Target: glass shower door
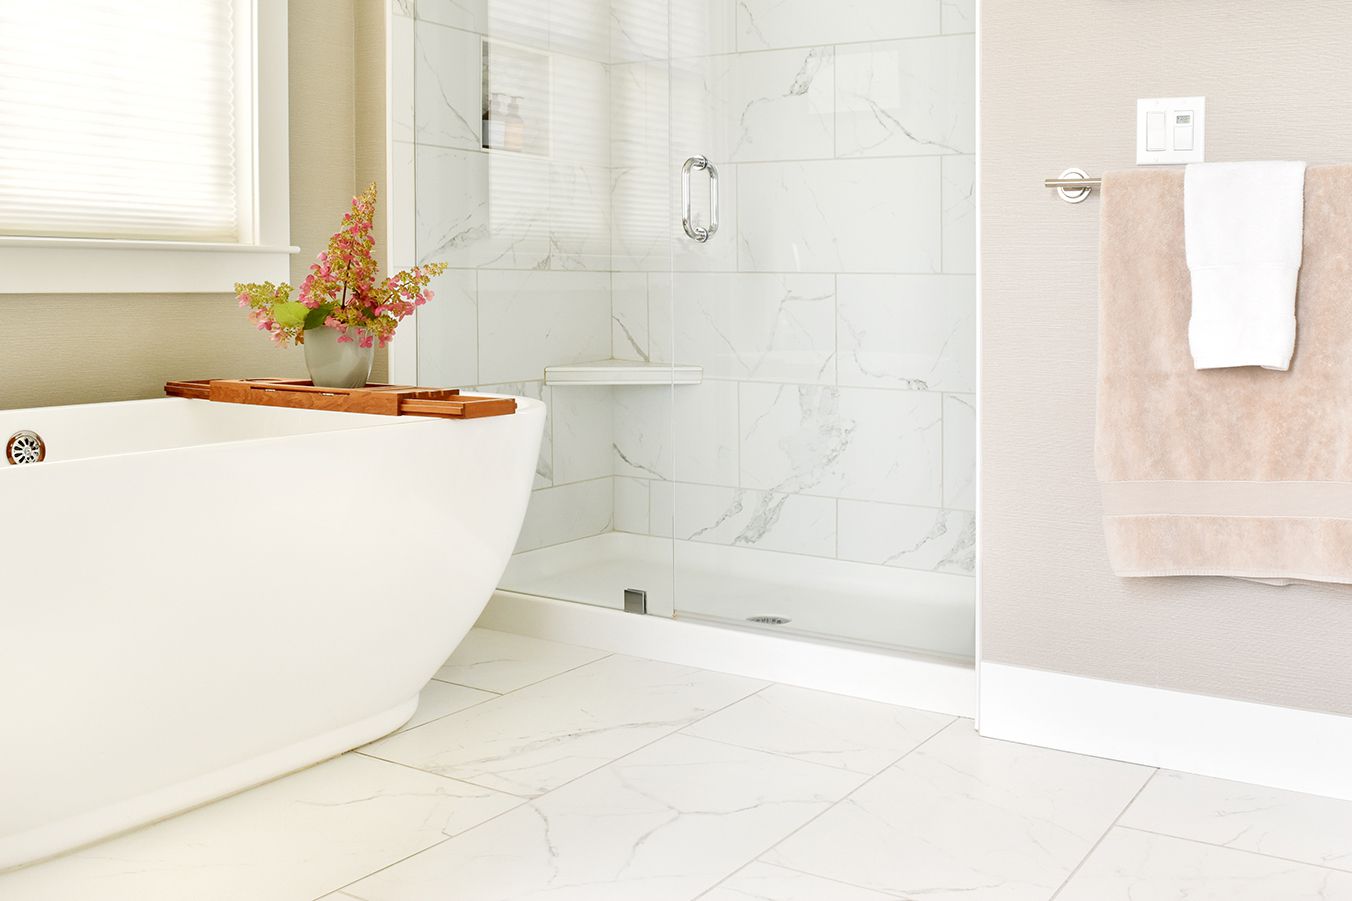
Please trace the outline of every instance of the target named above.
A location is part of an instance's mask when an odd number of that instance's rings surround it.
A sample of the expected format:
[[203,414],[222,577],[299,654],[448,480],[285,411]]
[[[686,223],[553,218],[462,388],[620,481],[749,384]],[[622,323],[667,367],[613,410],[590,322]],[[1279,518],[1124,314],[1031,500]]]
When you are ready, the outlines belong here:
[[672,228],[671,273],[663,286],[670,321],[652,325],[652,345],[676,362],[701,367],[701,383],[672,387],[672,478],[653,489],[652,510],[671,519],[676,616],[782,634],[969,660],[974,642],[974,502],[975,280],[974,273],[975,38],[963,17],[884,0],[839,5],[759,0],[671,4],[668,68],[670,124],[669,195],[685,222]]

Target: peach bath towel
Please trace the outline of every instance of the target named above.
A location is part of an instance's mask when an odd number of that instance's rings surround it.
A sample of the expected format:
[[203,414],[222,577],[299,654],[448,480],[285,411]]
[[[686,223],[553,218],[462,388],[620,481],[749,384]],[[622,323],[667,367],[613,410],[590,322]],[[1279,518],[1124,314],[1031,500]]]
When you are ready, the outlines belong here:
[[1247,368],[1195,370],[1189,349],[1190,279],[1184,248],[1184,176],[1181,170],[1130,170],[1105,174],[1102,189],[1098,402],[1095,464],[1102,486],[1107,544],[1113,572],[1121,576],[1213,575],[1265,580],[1352,583],[1352,165],[1309,167],[1305,182],[1303,257],[1297,296],[1298,341],[1289,372]]

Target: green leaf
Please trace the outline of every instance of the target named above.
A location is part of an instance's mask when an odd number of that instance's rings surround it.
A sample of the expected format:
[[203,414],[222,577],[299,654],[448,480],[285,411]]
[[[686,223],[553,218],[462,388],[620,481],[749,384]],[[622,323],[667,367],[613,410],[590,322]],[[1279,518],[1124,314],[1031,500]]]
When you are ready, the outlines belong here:
[[304,324],[311,309],[297,301],[289,301],[275,304],[273,308],[273,319],[284,328],[299,328]]
[[332,301],[308,311],[308,313],[305,317],[303,326],[306,330],[323,327],[326,320],[336,305]]

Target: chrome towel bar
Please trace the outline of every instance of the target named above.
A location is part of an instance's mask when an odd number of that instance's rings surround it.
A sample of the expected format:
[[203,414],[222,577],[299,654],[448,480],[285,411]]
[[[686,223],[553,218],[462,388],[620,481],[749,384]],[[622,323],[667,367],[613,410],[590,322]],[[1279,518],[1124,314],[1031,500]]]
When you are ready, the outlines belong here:
[[1045,187],[1055,189],[1062,200],[1069,203],[1078,203],[1088,198],[1092,190],[1100,188],[1102,182],[1101,178],[1088,177],[1082,169],[1076,168],[1067,168],[1056,178],[1048,178],[1044,180]]

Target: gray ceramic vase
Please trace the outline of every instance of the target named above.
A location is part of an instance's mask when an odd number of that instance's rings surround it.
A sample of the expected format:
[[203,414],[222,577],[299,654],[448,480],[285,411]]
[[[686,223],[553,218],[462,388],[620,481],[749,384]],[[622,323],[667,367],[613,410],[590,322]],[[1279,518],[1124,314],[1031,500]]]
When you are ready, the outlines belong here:
[[313,385],[321,387],[346,388],[364,387],[367,383],[374,359],[374,347],[361,348],[357,339],[347,342],[338,342],[340,331],[326,327],[305,330],[304,335],[304,348],[306,365]]

